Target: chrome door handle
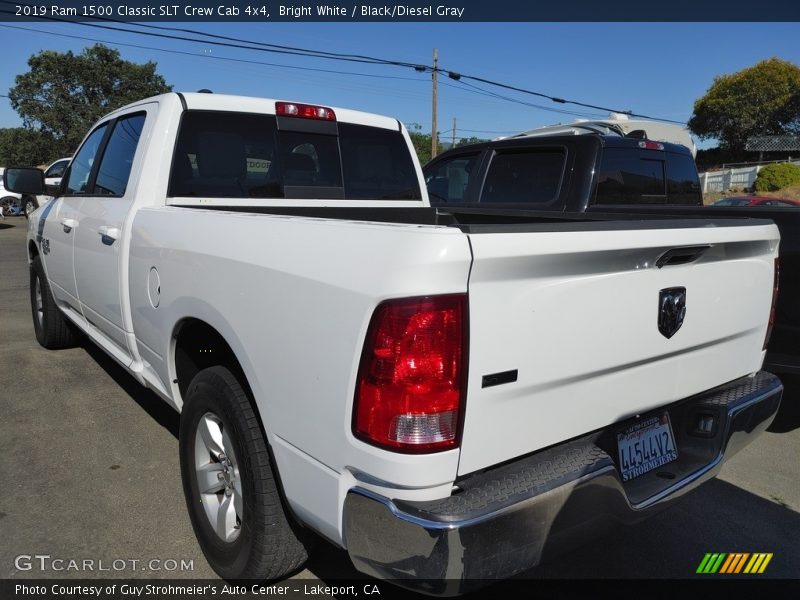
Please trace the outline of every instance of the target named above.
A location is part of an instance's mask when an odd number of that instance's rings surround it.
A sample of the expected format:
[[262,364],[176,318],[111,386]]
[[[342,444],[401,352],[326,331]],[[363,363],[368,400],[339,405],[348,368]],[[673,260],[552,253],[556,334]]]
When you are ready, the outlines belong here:
[[70,233],[72,229],[76,227],[78,223],[75,219],[67,218],[62,218],[61,221],[62,226],[65,233]]

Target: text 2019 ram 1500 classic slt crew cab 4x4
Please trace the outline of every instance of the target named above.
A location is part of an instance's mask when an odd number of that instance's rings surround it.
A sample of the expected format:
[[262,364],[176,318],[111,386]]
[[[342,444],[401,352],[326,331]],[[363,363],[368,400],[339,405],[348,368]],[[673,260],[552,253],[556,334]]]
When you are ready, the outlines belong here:
[[[224,578],[278,578],[304,563],[310,530],[345,548],[359,571],[436,592],[453,581],[460,591],[479,580],[508,577],[538,564],[544,552],[570,546],[614,522],[639,520],[716,474],[724,461],[767,427],[778,409],[782,387],[775,376],[760,371],[774,294],[778,231],[772,223],[548,216],[533,218],[501,213],[484,220],[429,206],[421,171],[405,128],[395,119],[338,108],[233,96],[172,93],[137,102],[107,115],[89,132],[66,172],[56,199],[32,215],[28,238],[32,308],[36,338],[47,348],[68,346],[80,330],[181,414],[179,447],[186,502],[196,536],[211,566]],[[11,188],[40,193],[40,171],[8,169],[5,177]]]

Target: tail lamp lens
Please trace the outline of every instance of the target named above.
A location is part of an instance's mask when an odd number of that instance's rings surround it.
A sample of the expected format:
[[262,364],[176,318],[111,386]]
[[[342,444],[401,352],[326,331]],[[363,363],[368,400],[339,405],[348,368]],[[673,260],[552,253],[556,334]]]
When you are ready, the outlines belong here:
[[357,380],[353,427],[355,436],[374,445],[408,453],[434,452],[457,447],[459,440],[459,428],[464,392],[466,295],[459,294],[394,300],[382,303],[375,310],[368,331]]

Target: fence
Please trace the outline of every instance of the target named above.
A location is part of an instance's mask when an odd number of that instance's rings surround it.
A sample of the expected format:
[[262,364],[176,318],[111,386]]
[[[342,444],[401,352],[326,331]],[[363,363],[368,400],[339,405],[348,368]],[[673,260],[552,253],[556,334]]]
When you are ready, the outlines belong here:
[[[758,165],[754,166],[737,168],[725,168],[720,170],[704,172],[699,175],[703,193],[714,192],[722,192],[734,189],[744,190],[752,188],[758,173],[764,165]],[[800,161],[792,161],[792,163],[800,166]]]

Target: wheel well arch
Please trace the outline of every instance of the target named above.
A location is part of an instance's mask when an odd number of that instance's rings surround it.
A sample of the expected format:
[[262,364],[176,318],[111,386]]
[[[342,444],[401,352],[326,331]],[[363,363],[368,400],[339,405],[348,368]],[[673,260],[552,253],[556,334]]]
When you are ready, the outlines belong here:
[[36,256],[40,255],[37,247],[34,241],[30,240],[28,243],[28,255],[30,260],[33,260]]
[[214,366],[226,366],[239,381],[242,386],[249,388],[248,382],[241,365],[234,352],[223,336],[213,327],[204,321],[196,318],[185,318],[176,325],[173,335],[174,341],[174,348],[173,355],[175,379],[181,398],[185,398],[188,387],[191,381],[197,373],[206,368]]
[[[224,366],[229,369],[247,394],[266,443],[281,503],[284,509],[300,525],[303,521],[296,515],[287,498],[280,474],[280,466],[273,453],[266,427],[248,379],[235,353],[222,334],[210,324],[198,318],[188,317],[178,322],[173,329],[173,362],[175,382],[178,387],[182,404],[191,381],[201,370],[214,366]],[[308,535],[303,533],[296,535]]]

